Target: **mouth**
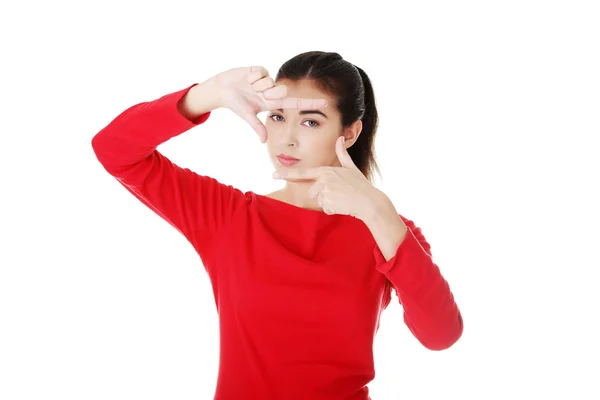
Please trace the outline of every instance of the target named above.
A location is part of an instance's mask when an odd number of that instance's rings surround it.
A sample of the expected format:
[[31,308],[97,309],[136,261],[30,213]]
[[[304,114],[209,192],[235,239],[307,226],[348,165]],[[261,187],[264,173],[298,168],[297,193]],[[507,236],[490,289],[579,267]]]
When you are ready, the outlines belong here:
[[290,166],[295,164],[299,162],[300,160],[296,158],[284,154],[280,154],[276,156],[278,157],[277,158],[280,163],[285,166]]

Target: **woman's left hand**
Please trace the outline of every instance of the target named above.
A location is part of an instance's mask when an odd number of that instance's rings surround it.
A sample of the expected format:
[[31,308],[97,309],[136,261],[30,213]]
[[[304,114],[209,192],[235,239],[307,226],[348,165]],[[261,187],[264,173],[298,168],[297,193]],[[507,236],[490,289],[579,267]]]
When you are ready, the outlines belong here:
[[319,205],[326,214],[340,214],[349,215],[362,220],[370,213],[374,211],[375,206],[381,199],[383,193],[374,187],[366,178],[352,160],[344,144],[343,136],[336,141],[336,151],[341,167],[324,166],[322,167],[298,169],[277,172],[273,174],[274,178],[294,182],[315,181],[309,190],[309,197],[317,199]]

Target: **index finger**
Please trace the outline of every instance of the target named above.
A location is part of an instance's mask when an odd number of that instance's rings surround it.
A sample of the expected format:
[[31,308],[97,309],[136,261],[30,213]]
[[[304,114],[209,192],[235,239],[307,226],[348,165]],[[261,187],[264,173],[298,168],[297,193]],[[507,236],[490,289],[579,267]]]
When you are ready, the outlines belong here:
[[296,169],[284,171],[278,171],[273,174],[274,179],[282,179],[288,181],[296,182],[305,181],[312,181],[318,179],[321,174],[323,170],[320,166],[316,168],[310,168]]
[[284,99],[268,100],[266,102],[268,109],[318,109],[327,107],[328,103],[326,99],[317,99],[295,98],[282,98]]
[[252,84],[264,77],[269,75],[268,70],[263,66],[250,66],[247,70],[248,73],[247,78],[247,83]]

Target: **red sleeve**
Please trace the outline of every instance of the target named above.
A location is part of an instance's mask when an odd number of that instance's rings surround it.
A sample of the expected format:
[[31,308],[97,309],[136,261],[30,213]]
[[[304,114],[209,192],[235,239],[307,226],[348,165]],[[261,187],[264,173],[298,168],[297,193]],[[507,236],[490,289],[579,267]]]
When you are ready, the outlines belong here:
[[203,123],[208,119],[210,112],[204,114],[192,122],[181,114],[177,107],[178,103],[193,85],[187,88],[164,96],[155,100],[137,104],[125,110],[92,138],[92,147],[99,161],[109,174],[116,178],[124,187],[144,204],[184,235],[202,257],[210,240],[231,218],[237,209],[243,205],[245,197],[241,191],[207,176],[202,176],[186,168],[180,167],[156,150],[157,146],[167,140]]
[[386,276],[394,289],[403,308],[405,324],[422,345],[431,350],[443,350],[449,348],[461,337],[463,330],[463,320],[448,284],[442,275],[438,267],[432,260],[431,248],[422,233],[420,228],[416,227],[413,221],[401,217],[408,228],[406,235],[392,258],[386,261],[379,247],[375,245],[376,268]]

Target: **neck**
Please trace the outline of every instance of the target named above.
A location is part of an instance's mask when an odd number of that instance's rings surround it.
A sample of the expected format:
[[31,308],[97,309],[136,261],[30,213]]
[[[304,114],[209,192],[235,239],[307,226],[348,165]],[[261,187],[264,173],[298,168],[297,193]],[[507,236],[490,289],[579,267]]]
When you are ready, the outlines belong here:
[[[319,211],[323,211],[323,209],[319,206],[316,198],[311,198],[307,195],[309,190],[314,183],[314,181],[309,181],[307,182],[286,182],[286,186],[282,189],[274,193],[273,197],[298,207]],[[340,167],[341,165],[336,157],[329,165],[333,167]]]
[[308,195],[308,191],[314,182],[287,182],[285,187],[279,191],[279,196],[281,200],[289,203],[298,207],[319,211],[323,211],[319,206],[316,198],[310,198]]

